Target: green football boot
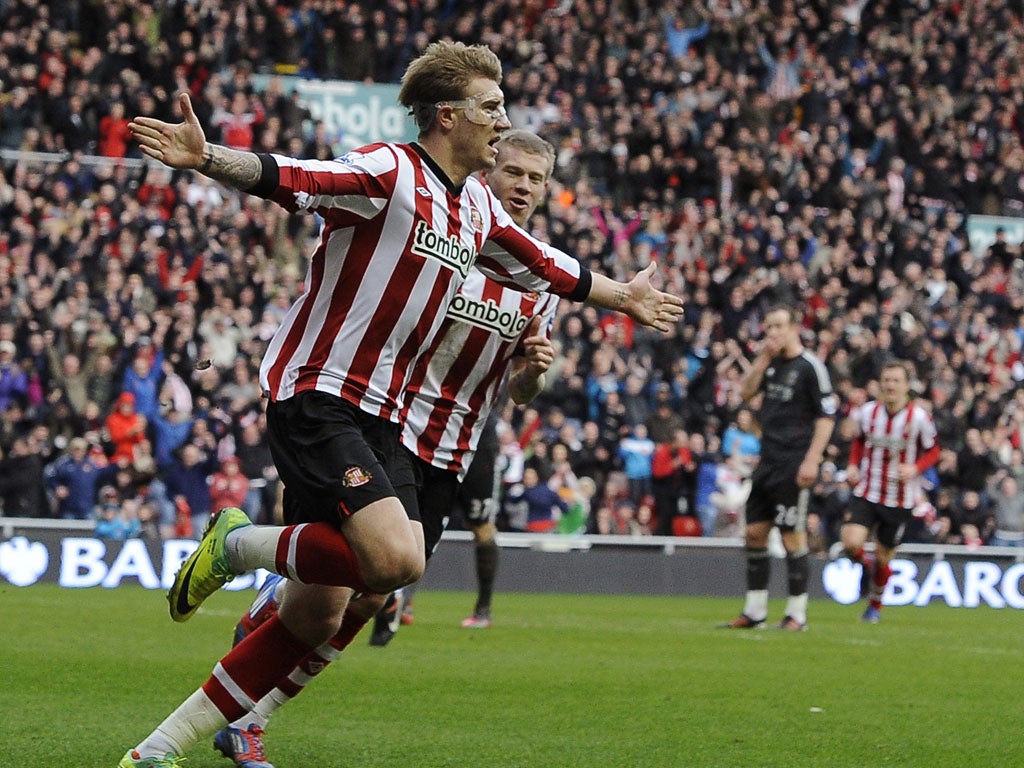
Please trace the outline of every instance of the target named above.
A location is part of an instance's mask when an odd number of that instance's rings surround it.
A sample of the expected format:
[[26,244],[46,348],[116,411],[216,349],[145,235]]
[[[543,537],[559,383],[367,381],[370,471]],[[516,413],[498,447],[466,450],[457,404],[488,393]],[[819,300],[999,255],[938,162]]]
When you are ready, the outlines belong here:
[[225,550],[225,542],[228,534],[240,528],[252,525],[248,517],[241,509],[231,507],[220,510],[211,517],[198,547],[182,564],[167,595],[171,616],[174,621],[183,622],[191,618],[203,601],[236,576],[230,567]]

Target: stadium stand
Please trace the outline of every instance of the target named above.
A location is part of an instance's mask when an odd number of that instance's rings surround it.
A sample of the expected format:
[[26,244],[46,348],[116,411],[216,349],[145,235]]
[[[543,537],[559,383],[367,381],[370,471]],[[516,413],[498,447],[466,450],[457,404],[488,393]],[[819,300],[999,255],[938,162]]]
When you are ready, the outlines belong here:
[[[84,438],[100,466],[115,454],[107,422],[122,392],[131,392],[147,426],[136,455],[119,454],[111,486],[158,518],[163,535],[189,535],[188,496],[172,482],[184,445],[196,445],[211,473],[227,455],[238,455],[253,492],[247,509],[260,521],[273,517],[276,479],[259,435],[260,394],[255,372],[271,331],[303,284],[301,256],[317,225],[193,175],[153,167],[127,142],[126,121],[138,113],[172,119],[174,93],[187,88],[214,142],[328,158],[342,151],[342,137],[328,135],[297,99],[251,85],[256,76],[283,74],[387,83],[432,39],[443,36],[491,45],[505,64],[504,88],[513,125],[534,129],[558,147],[556,185],[535,227],[557,245],[620,280],[655,258],[663,286],[687,299],[687,317],[670,336],[659,336],[590,309],[564,304],[554,331],[561,358],[535,408],[505,413],[506,482],[516,484],[525,465],[550,473],[550,445],[567,444],[576,476],[596,481],[571,501],[589,509],[590,531],[614,518],[630,491],[617,458],[621,443],[666,402],[689,436],[691,459],[676,477],[680,513],[696,514],[714,491],[722,437],[740,410],[737,382],[766,307],[778,299],[804,306],[806,343],[827,363],[847,413],[875,392],[880,362],[891,353],[914,362],[916,394],[933,407],[944,453],[912,541],[950,543],[993,536],[995,525],[985,488],[1000,469],[1024,481],[1023,264],[1019,238],[1007,226],[973,249],[967,226],[972,216],[1024,217],[1024,76],[1018,49],[1024,30],[1019,4],[1002,0],[917,3],[720,0],[663,3],[635,0],[353,2],[226,0],[188,3],[3,0],[0,10],[0,491],[5,513],[55,516],[63,486],[54,478],[74,438]],[[815,491],[820,552],[833,542],[843,480],[833,471]],[[840,421],[828,459],[841,469],[848,444]],[[514,530],[517,510],[508,508],[503,523]]]

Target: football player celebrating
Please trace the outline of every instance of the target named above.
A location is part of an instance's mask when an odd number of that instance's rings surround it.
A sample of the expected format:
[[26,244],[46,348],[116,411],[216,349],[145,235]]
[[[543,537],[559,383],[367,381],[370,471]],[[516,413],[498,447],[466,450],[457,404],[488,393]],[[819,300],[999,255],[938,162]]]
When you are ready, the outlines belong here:
[[[472,619],[477,627],[490,625],[490,601],[498,551],[495,535],[497,441],[493,416],[505,382],[510,396],[518,404],[528,403],[540,392],[555,352],[548,336],[559,299],[549,293],[530,294],[504,289],[474,269],[450,309],[435,351],[424,362],[410,384],[402,442],[417,455],[422,479],[419,500],[429,558],[438,543],[454,504],[475,534],[478,596]],[[517,224],[524,227],[546,193],[554,162],[554,147],[529,131],[508,130],[499,141],[495,168],[482,176]],[[343,632],[314,652],[243,717],[217,733],[213,745],[242,768],[268,768],[262,736],[272,714],[297,694],[352,641]],[[292,583],[276,575],[269,576],[250,608],[236,626],[236,643],[273,615],[287,595]],[[401,605],[392,601],[378,614],[373,636],[374,645],[385,645],[395,633]],[[372,612],[384,597],[376,595],[354,599],[345,617]]]
[[434,345],[450,305],[474,264],[499,282],[526,291],[554,293],[626,313],[643,324],[665,331],[682,315],[682,300],[652,288],[653,264],[625,285],[584,269],[575,259],[529,236],[513,222],[490,191],[471,174],[494,167],[497,141],[509,124],[500,87],[501,63],[488,47],[446,42],[432,44],[406,69],[398,99],[418,121],[419,142],[408,144],[375,143],[329,162],[239,151],[208,143],[186,93],[178,98],[184,121],[174,125],[147,116],[134,119],[129,127],[144,154],[174,168],[191,169],[251,194],[273,200],[290,211],[312,211],[324,218],[323,230],[310,263],[305,293],[296,300],[270,344],[259,375],[266,393],[269,442],[284,486],[284,526],[254,526],[240,509],[216,513],[195,552],[184,561],[168,594],[171,617],[186,622],[206,599],[237,574],[260,567],[293,579],[281,610],[238,644],[216,665],[209,679],[120,761],[119,768],[162,768],[175,765],[192,745],[243,715],[306,657],[339,633],[354,637],[359,612],[346,625],[347,607],[354,592],[385,594],[419,579],[425,566],[425,536],[416,495],[418,469],[400,439],[406,387],[419,359]]

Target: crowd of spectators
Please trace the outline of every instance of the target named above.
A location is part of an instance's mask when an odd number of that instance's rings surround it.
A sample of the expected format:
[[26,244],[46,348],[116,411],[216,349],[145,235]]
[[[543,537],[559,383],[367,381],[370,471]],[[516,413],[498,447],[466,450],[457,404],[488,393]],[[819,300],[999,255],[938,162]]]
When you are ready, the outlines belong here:
[[894,354],[914,363],[916,395],[933,406],[943,455],[911,540],[974,543],[1024,540],[1018,489],[1024,478],[1023,264],[1019,247],[1001,236],[983,254],[972,253],[965,226],[969,214],[1024,215],[1024,20],[1018,3],[1001,0],[917,0],[913,2],[778,0],[563,0],[391,0],[375,3],[322,0],[88,1],[0,0],[0,261],[0,492],[4,514],[98,519],[112,535],[193,536],[216,504],[241,504],[258,522],[273,519],[279,485],[263,437],[258,366],[272,331],[300,289],[316,224],[189,174],[146,165],[127,139],[127,120],[138,113],[174,120],[174,93],[188,89],[210,139],[232,146],[324,158],[337,154],[337,142],[275,83],[260,93],[250,84],[253,72],[394,83],[409,60],[440,35],[490,45],[505,63],[504,89],[513,126],[533,129],[556,145],[557,161],[549,205],[535,217],[535,233],[619,280],[655,258],[662,287],[686,298],[686,319],[667,337],[636,327],[627,319],[564,303],[553,331],[560,356],[533,408],[506,410],[501,428],[510,497],[501,519],[506,528],[550,528],[529,505],[538,482],[556,491],[569,529],[611,533],[734,533],[742,521],[743,485],[759,449],[756,413],[742,407],[737,386],[769,303],[794,302],[805,312],[806,345],[827,364],[844,407],[814,498],[816,547],[834,542],[849,489],[843,474],[849,437],[848,413],[876,392],[880,362]]

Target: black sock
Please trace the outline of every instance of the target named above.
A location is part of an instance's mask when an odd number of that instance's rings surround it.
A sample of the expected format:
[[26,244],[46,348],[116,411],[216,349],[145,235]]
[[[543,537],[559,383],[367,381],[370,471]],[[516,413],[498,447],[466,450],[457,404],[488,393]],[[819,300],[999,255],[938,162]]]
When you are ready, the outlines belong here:
[[809,576],[809,553],[805,550],[802,552],[787,555],[788,581],[789,595],[794,596],[801,595],[807,592],[807,587]]
[[770,562],[767,547],[755,548],[748,547],[746,551],[747,557],[747,591],[760,591],[768,589],[770,577]]
[[478,597],[476,607],[476,612],[489,611],[490,607],[499,554],[499,547],[494,539],[489,541],[477,543],[475,551],[476,559],[476,567],[478,582]]

